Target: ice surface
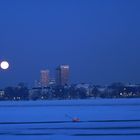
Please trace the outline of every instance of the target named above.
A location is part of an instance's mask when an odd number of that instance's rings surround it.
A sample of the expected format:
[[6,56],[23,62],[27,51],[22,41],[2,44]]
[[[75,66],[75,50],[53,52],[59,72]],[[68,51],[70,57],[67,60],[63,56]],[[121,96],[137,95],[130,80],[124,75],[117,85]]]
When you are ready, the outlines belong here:
[[[63,140],[63,139],[82,140],[125,140],[123,139],[132,140],[132,139],[139,140],[140,138],[140,99],[94,99],[90,100],[68,100],[62,101],[64,100],[50,101],[24,101],[14,102],[10,101],[0,102],[0,139],[9,140],[37,140],[39,139],[44,140],[48,139],[49,140],[54,140],[58,139]],[[80,118],[80,122],[75,123],[71,119],[76,117]]]

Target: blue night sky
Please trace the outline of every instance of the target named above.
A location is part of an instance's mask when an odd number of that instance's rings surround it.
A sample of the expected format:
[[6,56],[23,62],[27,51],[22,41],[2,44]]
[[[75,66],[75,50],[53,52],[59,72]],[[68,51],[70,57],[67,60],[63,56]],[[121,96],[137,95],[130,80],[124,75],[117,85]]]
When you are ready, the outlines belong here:
[[35,79],[39,79],[41,69],[51,69],[52,76],[57,65],[62,64],[69,64],[71,68],[71,83],[83,82],[97,84],[108,84],[112,82],[129,82],[140,83],[140,0],[0,0],[0,60],[7,59],[10,63],[10,69],[6,70],[7,71],[0,70],[0,87],[17,84],[19,82],[25,82],[31,85],[33,84]]

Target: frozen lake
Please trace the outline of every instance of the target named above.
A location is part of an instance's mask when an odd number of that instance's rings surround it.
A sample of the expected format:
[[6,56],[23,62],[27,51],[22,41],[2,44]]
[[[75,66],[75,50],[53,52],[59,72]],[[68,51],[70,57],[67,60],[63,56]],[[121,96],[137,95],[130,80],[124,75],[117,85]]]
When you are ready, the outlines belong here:
[[[135,140],[140,140],[140,99],[94,99],[92,100],[81,100],[49,101],[28,101],[14,102],[10,101],[0,102],[0,140],[44,140],[56,140],[60,139],[61,140],[65,139],[70,140],[114,140],[123,140],[125,139],[130,140],[134,139]],[[68,116],[80,118],[81,121],[76,123],[72,122],[72,119]]]

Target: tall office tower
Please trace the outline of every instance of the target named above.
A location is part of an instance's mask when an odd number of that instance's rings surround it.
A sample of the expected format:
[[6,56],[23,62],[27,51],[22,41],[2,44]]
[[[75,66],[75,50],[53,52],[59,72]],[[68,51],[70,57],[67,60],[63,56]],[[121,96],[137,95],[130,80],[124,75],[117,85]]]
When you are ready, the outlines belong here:
[[41,77],[40,82],[42,87],[47,87],[49,84],[49,70],[41,70]]
[[56,72],[56,84],[59,85],[64,86],[64,85],[69,83],[69,68],[70,70],[69,65],[61,65],[57,67]]

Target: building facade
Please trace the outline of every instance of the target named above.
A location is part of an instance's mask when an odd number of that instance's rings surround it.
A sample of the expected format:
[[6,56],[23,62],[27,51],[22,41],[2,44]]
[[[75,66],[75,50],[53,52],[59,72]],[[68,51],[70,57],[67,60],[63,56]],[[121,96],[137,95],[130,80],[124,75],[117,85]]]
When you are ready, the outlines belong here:
[[47,87],[49,85],[49,81],[50,77],[49,74],[49,70],[41,70],[40,75],[41,73],[40,83],[42,87]]
[[56,72],[56,84],[60,86],[63,86],[69,83],[69,69],[70,71],[69,65],[61,65],[57,67]]

